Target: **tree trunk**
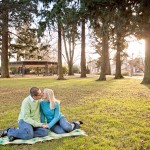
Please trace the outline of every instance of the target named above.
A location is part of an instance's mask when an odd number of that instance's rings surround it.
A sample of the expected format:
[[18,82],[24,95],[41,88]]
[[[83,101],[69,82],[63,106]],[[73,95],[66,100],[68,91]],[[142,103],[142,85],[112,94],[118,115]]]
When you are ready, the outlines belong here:
[[58,80],[64,80],[63,74],[62,61],[62,48],[61,41],[62,43],[61,36],[61,27],[59,23],[58,24]]
[[85,49],[85,19],[82,19],[82,27],[81,40],[81,77],[80,75],[81,78],[86,77],[86,62]]
[[103,35],[102,42],[102,57],[101,55],[102,59],[101,70],[100,76],[98,80],[103,81],[107,80],[106,79],[106,58],[105,60],[106,56],[107,53],[106,52],[108,49],[108,40],[106,36],[107,35]]
[[145,64],[144,75],[143,82],[142,80],[141,84],[150,84],[150,24],[148,30],[147,28],[147,33],[149,33],[146,39],[145,40]]
[[123,78],[122,74],[121,73],[121,61],[120,57],[121,47],[121,41],[120,43],[121,39],[120,37],[122,36],[118,35],[117,36],[117,41],[118,39],[117,44],[117,48],[116,61],[116,68],[115,79],[119,79]]
[[[70,40],[69,41],[69,55],[70,53],[69,57],[70,59],[68,62],[68,68],[69,70],[68,75],[74,75],[73,72],[73,63],[74,49],[74,39]],[[71,45],[72,45],[72,46],[71,47]]]
[[[64,30],[61,31],[63,32],[62,36],[63,34],[64,46],[66,54],[66,61],[68,65],[68,75],[74,75],[73,70],[73,61],[75,46],[75,41],[74,43],[75,39],[75,36],[71,37],[68,37],[68,42],[69,48],[67,49],[66,39]],[[71,39],[72,38],[72,41]]]
[[[9,64],[8,55],[8,9],[6,8],[2,10],[2,25],[3,23],[2,28],[2,45],[1,60],[1,77],[4,78],[9,78],[9,69],[8,64],[9,66],[8,62]],[[1,2],[5,3],[5,6],[8,2],[8,0],[4,0]]]
[[68,64],[68,75],[74,75],[73,70],[73,63],[70,61]]
[[[108,38],[106,38],[105,43],[105,55],[106,67],[105,74],[107,75],[111,75],[110,61],[109,58],[109,51],[108,42]],[[107,34],[107,36],[108,36],[108,35]]]

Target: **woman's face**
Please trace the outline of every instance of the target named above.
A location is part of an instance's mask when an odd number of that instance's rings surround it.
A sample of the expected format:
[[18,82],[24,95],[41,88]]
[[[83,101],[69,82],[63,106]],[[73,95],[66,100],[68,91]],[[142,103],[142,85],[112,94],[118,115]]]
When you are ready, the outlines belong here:
[[42,97],[43,100],[47,100],[48,98],[47,99],[47,95],[44,91]]

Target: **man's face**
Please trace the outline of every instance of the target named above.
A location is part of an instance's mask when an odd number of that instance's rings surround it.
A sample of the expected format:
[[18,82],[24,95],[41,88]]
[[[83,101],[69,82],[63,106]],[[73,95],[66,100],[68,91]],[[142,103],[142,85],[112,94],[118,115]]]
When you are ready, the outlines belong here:
[[34,100],[38,100],[41,99],[42,95],[43,95],[40,89],[39,90],[37,96],[33,96]]

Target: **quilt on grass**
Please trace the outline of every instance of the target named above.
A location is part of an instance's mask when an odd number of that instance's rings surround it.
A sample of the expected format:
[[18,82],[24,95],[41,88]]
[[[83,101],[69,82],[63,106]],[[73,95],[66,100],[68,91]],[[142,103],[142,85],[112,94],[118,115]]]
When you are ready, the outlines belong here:
[[69,133],[62,134],[58,134],[51,132],[49,132],[48,136],[42,137],[38,137],[28,140],[17,139],[12,142],[9,142],[9,140],[7,136],[6,136],[2,138],[0,138],[0,145],[13,144],[33,144],[37,142],[49,141],[50,140],[57,139],[65,137],[74,136],[81,136],[79,135],[87,136],[87,135],[84,131],[80,129],[77,129]]

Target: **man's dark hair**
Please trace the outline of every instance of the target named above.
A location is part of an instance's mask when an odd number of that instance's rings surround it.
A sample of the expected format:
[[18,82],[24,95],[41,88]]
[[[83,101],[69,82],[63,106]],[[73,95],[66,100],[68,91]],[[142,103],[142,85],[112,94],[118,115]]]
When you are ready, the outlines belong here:
[[33,98],[33,96],[37,96],[38,94],[39,88],[35,87],[32,87],[30,90],[30,94]]

